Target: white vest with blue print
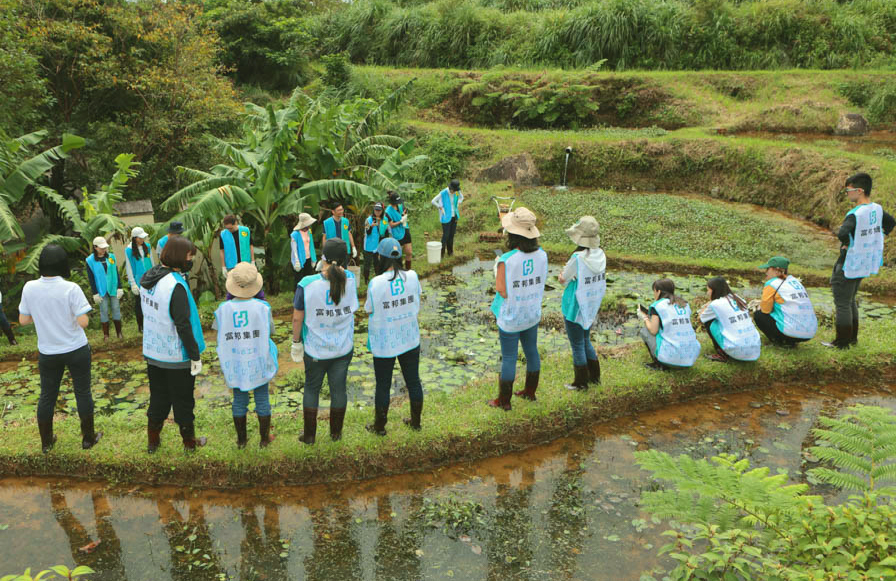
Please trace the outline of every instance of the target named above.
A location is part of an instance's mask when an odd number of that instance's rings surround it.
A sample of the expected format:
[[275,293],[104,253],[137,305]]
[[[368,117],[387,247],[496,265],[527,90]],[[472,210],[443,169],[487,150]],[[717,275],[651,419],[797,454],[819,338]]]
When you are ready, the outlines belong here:
[[354,324],[354,313],[358,310],[357,285],[354,275],[346,270],[346,280],[345,291],[339,303],[335,304],[330,298],[330,282],[319,274],[305,278],[299,283],[304,289],[305,316],[302,330],[305,352],[314,359],[335,359],[346,355],[353,350]]
[[691,322],[691,310],[689,305],[682,306],[673,304],[667,299],[661,299],[652,304],[660,318],[662,325],[656,336],[657,342],[657,350],[656,357],[662,364],[680,367],[691,367],[699,356],[701,347]]
[[708,305],[715,315],[715,326],[711,321],[708,325],[720,327],[718,334],[712,334],[724,352],[733,359],[741,361],[755,361],[760,357],[761,347],[761,339],[759,333],[754,324],[748,310],[740,308],[733,298],[723,297],[713,301]]
[[596,319],[606,291],[606,272],[594,273],[586,264],[583,257],[580,253],[577,257],[577,268],[575,298],[578,305],[578,314],[575,322],[588,331]]
[[810,339],[814,337],[818,328],[818,321],[812,304],[807,291],[800,281],[790,274],[782,282],[780,278],[774,278],[764,283],[776,289],[776,294],[784,300],[783,305],[775,301],[771,315],[774,320],[779,331],[786,336],[797,339]]
[[405,271],[393,280],[394,272],[387,272],[372,279],[368,288],[368,299],[367,310],[371,312],[369,319],[368,346],[373,356],[379,358],[396,357],[420,346],[420,335],[418,319],[421,297],[421,288],[417,274],[413,271]]
[[[144,320],[143,343],[143,356],[153,360],[166,363],[182,363],[189,360],[170,313],[170,302],[175,288],[183,279],[175,273],[170,273],[164,277],[150,290],[140,286],[140,297]],[[187,291],[190,306],[192,331],[199,347],[200,353],[204,351],[205,345],[197,309],[188,288]]]
[[541,320],[542,302],[548,269],[547,255],[541,248],[534,252],[526,253],[515,250],[505,253],[499,260],[505,264],[505,279],[507,299],[496,293],[491,309],[496,316],[498,328],[509,333],[524,331],[538,324]]
[[884,211],[878,203],[868,203],[853,209],[848,213],[854,215],[856,220],[856,227],[843,264],[843,275],[849,279],[863,278],[878,273],[883,263],[884,235],[882,224]]
[[267,302],[256,299],[242,300],[233,299],[222,303],[215,312],[217,327],[217,351],[222,373],[229,388],[249,391],[269,383],[278,371],[278,351],[270,335],[271,308]]

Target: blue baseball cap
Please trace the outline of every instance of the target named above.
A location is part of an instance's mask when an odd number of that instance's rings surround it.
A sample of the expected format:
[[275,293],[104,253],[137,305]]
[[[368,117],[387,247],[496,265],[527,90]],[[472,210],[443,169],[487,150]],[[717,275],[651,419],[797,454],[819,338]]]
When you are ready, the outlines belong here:
[[387,258],[402,258],[402,248],[398,241],[394,238],[386,238],[380,241],[376,252],[381,256]]

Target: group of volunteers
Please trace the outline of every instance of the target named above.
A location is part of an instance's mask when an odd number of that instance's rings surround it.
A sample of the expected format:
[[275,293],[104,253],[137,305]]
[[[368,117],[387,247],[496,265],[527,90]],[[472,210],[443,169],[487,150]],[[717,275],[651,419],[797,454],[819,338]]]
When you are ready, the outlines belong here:
[[[329,427],[331,441],[340,441],[347,405],[347,373],[354,354],[355,315],[360,308],[357,279],[348,266],[358,256],[350,223],[339,204],[324,222],[319,257],[311,230],[317,219],[302,213],[289,238],[296,286],[293,302],[291,360],[304,363],[303,428],[299,441],[310,445],[316,442],[320,392],[326,376],[330,392]],[[187,280],[197,250],[176,221],[155,248],[160,264],[155,264],[145,230],[134,228],[126,254],[126,271],[132,292],[137,296],[150,393],[147,428],[149,453],[160,447],[162,426],[172,410],[186,450],[206,444],[194,429],[194,389],[205,345],[198,311]],[[369,318],[367,347],[372,354],[376,381],[374,416],[368,431],[386,436],[393,373],[397,359],[408,390],[410,417],[403,421],[412,429],[420,430],[424,391],[419,376],[421,281],[411,267],[411,242],[407,209],[399,196],[390,192],[387,207],[376,202],[364,223],[365,309]],[[251,232],[230,215],[222,220],[221,255],[228,299],[216,309],[217,352],[225,382],[233,390],[232,413],[239,448],[246,446],[250,395],[254,397],[261,447],[273,441],[268,385],[278,371],[278,351],[272,339],[274,326],[270,305],[264,301],[263,279],[254,265]],[[44,248],[39,259],[40,278],[25,284],[19,309],[19,323],[37,326],[41,391],[36,415],[44,453],[53,447],[53,414],[63,372],[68,367],[73,381],[85,450],[97,444],[102,434],[94,430],[90,349],[84,331],[92,308],[80,288],[70,280],[66,250],[52,244]],[[536,215],[521,206],[501,217],[508,249],[495,261],[495,295],[490,308],[496,319],[501,358],[497,397],[488,404],[509,411],[513,395],[534,402],[540,379],[538,336],[549,258],[540,246]],[[777,255],[759,267],[767,274],[761,297],[753,306],[734,293],[723,276],[706,281],[706,303],[697,314],[714,347],[712,361],[756,361],[761,353],[760,330],[774,346],[793,347],[816,336],[818,322],[806,287],[788,272],[790,262]],[[565,231],[576,248],[557,277],[564,289],[561,306],[575,370],[567,389],[584,390],[601,382],[601,366],[590,336],[607,288],[606,256],[600,245],[600,226],[595,218],[586,214]],[[892,216],[870,200],[872,179],[862,172],[847,179],[845,191],[853,205],[838,233],[842,246],[831,279],[836,308],[836,339],[825,345],[845,349],[857,342],[858,322],[856,295],[861,279],[877,273],[882,265],[884,239],[896,224]],[[652,283],[653,303],[637,308],[643,327],[638,331],[651,357],[650,368],[660,370],[692,367],[701,351],[689,303],[676,294],[674,281],[664,278]],[[107,337],[109,312],[120,334],[119,289],[116,261],[105,239],[97,237],[87,261],[89,280]],[[444,253],[451,255],[462,196],[458,181],[453,181],[431,201],[439,209]],[[522,389],[513,391],[520,344],[525,356],[526,373]]]

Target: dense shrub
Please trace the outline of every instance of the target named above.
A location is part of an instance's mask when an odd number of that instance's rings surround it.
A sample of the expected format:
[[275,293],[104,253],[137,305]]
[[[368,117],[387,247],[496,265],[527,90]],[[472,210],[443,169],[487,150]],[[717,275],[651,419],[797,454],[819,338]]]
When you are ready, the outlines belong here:
[[417,175],[412,176],[415,181],[427,185],[429,189],[425,190],[424,195],[429,195],[430,190],[437,190],[446,187],[450,180],[464,176],[470,160],[479,154],[480,149],[472,144],[469,138],[463,135],[440,132],[425,133],[418,141],[420,152],[428,157],[427,163],[418,165]]

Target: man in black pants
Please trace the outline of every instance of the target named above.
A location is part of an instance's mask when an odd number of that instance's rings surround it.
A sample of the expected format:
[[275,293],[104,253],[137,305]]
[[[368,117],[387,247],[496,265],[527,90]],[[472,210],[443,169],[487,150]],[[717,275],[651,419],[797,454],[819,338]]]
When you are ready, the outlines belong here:
[[450,182],[449,186],[440,192],[432,199],[431,203],[439,209],[439,214],[443,232],[441,241],[442,245],[441,251],[443,258],[447,253],[448,257],[453,255],[454,238],[457,227],[459,212],[459,206],[463,200],[463,195],[460,191],[460,182],[455,179]]
[[870,201],[872,178],[866,173],[859,173],[847,179],[845,192],[854,207],[849,212],[839,230],[838,237],[841,243],[841,253],[835,264],[830,282],[834,299],[836,314],[835,322],[836,336],[833,342],[822,344],[828,347],[847,348],[857,343],[859,320],[856,295],[862,279],[878,272],[883,262],[884,237],[890,233],[896,225],[896,220],[878,204]]

